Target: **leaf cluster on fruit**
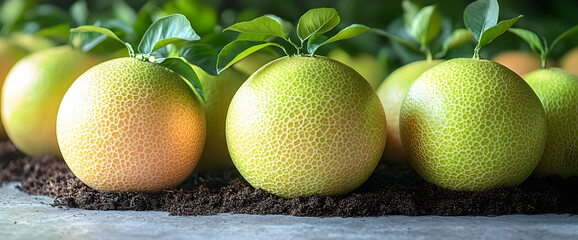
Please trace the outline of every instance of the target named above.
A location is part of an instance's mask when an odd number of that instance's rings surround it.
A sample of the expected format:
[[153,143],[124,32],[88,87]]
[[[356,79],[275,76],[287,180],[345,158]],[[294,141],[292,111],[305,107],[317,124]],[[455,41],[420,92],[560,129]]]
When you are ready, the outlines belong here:
[[[250,21],[237,23],[229,27],[224,29],[224,31],[235,31],[241,33],[238,38],[225,46],[218,55],[217,64],[217,72],[221,72],[245,57],[259,50],[269,46],[274,46],[282,49],[285,54],[289,56],[296,54],[299,55],[306,53],[314,55],[318,48],[327,44],[357,36],[371,29],[365,25],[357,24],[352,24],[343,29],[336,34],[330,37],[323,35],[331,30],[339,24],[340,18],[336,10],[332,8],[318,8],[316,9],[311,9],[301,16],[297,24],[296,33],[299,40],[297,43],[291,40],[290,34],[293,28],[292,24],[274,15],[265,15]],[[281,42],[274,41],[281,38]]]

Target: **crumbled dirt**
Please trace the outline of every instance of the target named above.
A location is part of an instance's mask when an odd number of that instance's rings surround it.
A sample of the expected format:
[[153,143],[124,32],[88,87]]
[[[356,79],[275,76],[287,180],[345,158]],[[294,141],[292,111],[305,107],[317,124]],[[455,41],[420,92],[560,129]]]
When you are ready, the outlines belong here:
[[510,188],[497,188],[481,192],[450,191],[424,181],[408,166],[380,165],[369,179],[360,188],[345,196],[327,197],[314,196],[285,199],[274,196],[262,190],[251,187],[234,169],[205,173],[193,173],[187,181],[178,187],[155,194],[98,192],[86,186],[72,174],[62,159],[48,156],[31,157],[18,152],[10,142],[0,142],[0,183],[12,181],[21,181],[20,189],[26,193],[47,195],[54,198],[53,206],[101,210],[145,210],[166,211],[173,215],[210,215],[219,213],[276,214],[325,217],[330,216],[355,217],[360,216],[403,215],[435,215],[446,216],[469,215],[490,216],[510,214],[578,213],[578,178],[563,179],[554,177],[546,178],[529,177],[521,186]]

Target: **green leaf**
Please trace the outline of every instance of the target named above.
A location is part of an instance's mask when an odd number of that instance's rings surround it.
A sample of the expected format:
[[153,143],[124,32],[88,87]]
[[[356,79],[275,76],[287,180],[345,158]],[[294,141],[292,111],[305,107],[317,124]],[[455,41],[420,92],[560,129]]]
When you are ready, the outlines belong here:
[[122,22],[129,24],[134,24],[137,18],[137,14],[134,9],[125,2],[126,1],[120,0],[115,0],[117,1],[113,1],[113,6],[112,10],[114,18]]
[[474,2],[473,2],[466,7],[463,15],[464,21],[465,26],[473,33],[475,39],[479,42],[482,37],[482,33],[488,29],[492,28],[496,25],[498,21],[499,7],[497,0],[479,0]]
[[332,8],[318,8],[316,9],[312,9],[308,11],[299,19],[297,27],[297,34],[302,43],[303,43],[314,34],[322,34],[331,30],[340,22],[340,18],[336,10]]
[[418,47],[416,47],[416,44],[409,40],[398,36],[388,32],[381,30],[372,28],[371,31],[376,34],[386,37],[387,37],[405,46],[414,51],[419,51]]
[[474,38],[471,32],[467,29],[461,28],[462,29],[457,29],[453,31],[450,37],[446,39],[444,43],[444,47],[443,47],[446,51],[470,41]]
[[167,58],[159,60],[159,64],[169,69],[183,77],[187,82],[192,89],[194,89],[204,102],[205,99],[203,87],[197,75],[190,65],[180,58],[174,58]]
[[497,37],[505,32],[522,16],[518,16],[518,17],[507,20],[502,21],[496,25],[484,31],[481,36],[479,40],[478,46],[476,46],[476,49],[480,50],[479,49],[484,46],[491,42]]
[[95,26],[85,25],[87,26],[81,26],[76,28],[70,29],[71,34],[72,33],[80,32],[89,33],[99,33],[107,36],[118,41],[126,46],[129,52],[129,56],[134,57],[134,51],[131,45],[128,43],[122,40],[114,33],[110,30],[106,28]]
[[180,14],[174,14],[160,19],[154,22],[146,31],[138,47],[140,53],[147,57],[154,51],[169,44],[181,41],[190,41],[199,40],[200,38],[192,28],[187,18]]
[[431,5],[423,8],[416,14],[412,22],[410,29],[411,33],[415,38],[422,46],[426,46],[433,38],[439,34],[441,28],[441,24],[442,20],[437,10],[435,5]]
[[216,66],[217,57],[218,53],[211,45],[204,43],[197,43],[190,46],[186,47],[182,49],[179,55],[186,59],[190,63],[199,67],[209,74],[213,75],[217,74],[215,66]]
[[557,45],[558,42],[567,37],[574,34],[578,33],[578,25],[575,25],[575,26],[569,29],[557,37],[550,45],[548,49],[548,52],[552,52],[551,51],[555,45]]
[[235,40],[224,47],[218,55],[217,60],[217,73],[220,73],[235,63],[247,56],[263,48],[270,46],[275,46],[279,47],[285,51],[285,49],[280,45],[276,43],[271,43],[259,41]]
[[332,37],[328,39],[322,35],[318,34],[313,35],[310,39],[307,47],[309,53],[313,55],[317,49],[321,46],[337,41],[352,38],[357,36],[371,29],[365,25],[357,24],[352,24],[342,30]]
[[262,16],[251,21],[245,22],[241,22],[233,25],[223,30],[224,31],[230,30],[231,31],[235,31],[243,33],[256,34],[268,36],[277,36],[285,39],[286,34],[282,26],[279,22],[272,18],[268,16]]
[[534,33],[528,30],[517,28],[511,28],[507,31],[509,31],[521,38],[528,43],[532,51],[537,54],[541,56],[546,53],[545,52],[545,47],[540,38]]

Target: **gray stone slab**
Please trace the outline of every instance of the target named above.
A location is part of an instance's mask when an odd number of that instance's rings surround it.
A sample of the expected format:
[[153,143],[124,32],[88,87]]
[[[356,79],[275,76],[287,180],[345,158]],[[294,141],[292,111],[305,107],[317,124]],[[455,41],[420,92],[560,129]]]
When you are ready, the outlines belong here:
[[512,215],[493,217],[485,217],[395,216],[352,218],[331,217],[327,218],[301,217],[273,215],[249,215],[221,214],[213,216],[169,216],[166,212],[140,211],[96,211],[77,209],[64,209],[50,206],[52,199],[45,196],[31,196],[16,189],[17,181],[0,186],[0,240],[21,239],[81,239],[85,240],[96,239],[247,239],[251,240],[270,239],[578,239],[578,216],[566,215]]

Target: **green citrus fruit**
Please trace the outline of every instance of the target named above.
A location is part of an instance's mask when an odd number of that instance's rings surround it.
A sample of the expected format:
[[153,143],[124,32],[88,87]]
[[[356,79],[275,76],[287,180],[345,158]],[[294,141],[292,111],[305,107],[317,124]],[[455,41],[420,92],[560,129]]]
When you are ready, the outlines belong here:
[[235,168],[228,151],[225,133],[225,125],[228,108],[231,101],[235,93],[247,78],[246,75],[232,68],[228,69],[216,76],[209,75],[199,67],[192,65],[200,80],[205,94],[205,100],[203,104],[206,122],[206,140],[202,155],[195,169],[201,171],[211,171],[226,168]]
[[382,83],[378,88],[376,92],[380,99],[384,108],[387,118],[388,135],[383,157],[387,160],[399,164],[407,164],[408,162],[406,158],[400,136],[399,125],[399,116],[401,105],[406,93],[415,81],[422,73],[445,60],[424,60],[410,63],[399,68],[392,72]]
[[56,118],[59,104],[68,88],[78,76],[91,67],[97,64],[100,60],[93,56],[73,49],[67,46],[62,46],[38,51],[22,59],[11,70],[5,80],[2,91],[2,122],[10,139],[18,149],[29,155],[37,155],[48,154],[60,156],[56,135]]
[[547,118],[547,141],[545,149],[539,164],[534,172],[539,175],[559,175],[563,177],[578,176],[578,76],[577,76],[559,68],[549,68],[551,69],[537,70],[532,72],[524,76],[524,78],[534,90],[540,99],[545,109]]
[[[0,38],[0,55],[2,59],[0,61],[0,86],[2,86],[5,79],[7,75],[11,68],[15,65],[17,61],[26,56],[27,51],[16,46],[6,39]],[[6,132],[2,124],[0,124],[0,139],[5,140],[7,137]],[[0,107],[1,105],[1,98],[0,100]]]
[[236,167],[246,180],[253,186],[285,198],[315,194],[323,195],[335,195],[347,193],[360,185],[370,176],[380,159],[386,140],[386,121],[384,111],[379,99],[365,79],[353,69],[335,60],[323,57],[294,56],[281,58],[264,66],[247,79],[235,95],[229,108],[226,125],[226,135],[230,153]]
[[400,116],[400,127],[402,142],[411,165],[425,180],[449,189],[479,191],[499,186],[515,186],[520,184],[530,175],[537,165],[544,150],[546,139],[546,114],[539,99],[531,88],[521,77],[505,67],[493,61],[463,58],[459,58],[446,61],[428,70],[418,78],[408,92],[402,104]]
[[87,185],[99,191],[108,191],[123,192],[127,191],[148,192],[155,192],[178,185],[188,177],[193,170],[202,152],[205,136],[205,121],[202,106],[191,87],[177,74],[157,64],[132,58],[118,58],[95,66],[78,78],[66,93],[58,110],[57,129],[58,142],[65,161],[73,173]]

